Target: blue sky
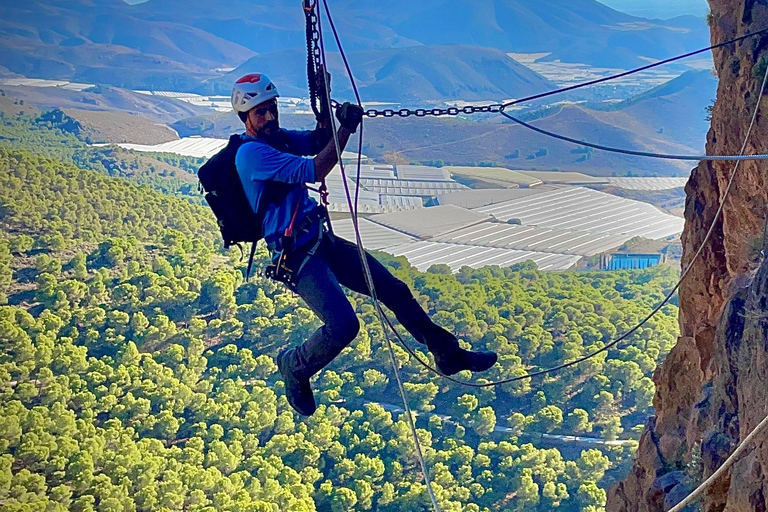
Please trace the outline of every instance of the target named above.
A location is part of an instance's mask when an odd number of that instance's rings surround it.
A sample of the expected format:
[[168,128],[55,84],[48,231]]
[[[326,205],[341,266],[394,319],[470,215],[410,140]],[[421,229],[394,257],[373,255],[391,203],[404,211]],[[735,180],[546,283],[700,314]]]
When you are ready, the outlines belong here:
[[706,0],[598,0],[602,3],[618,10],[634,15],[651,18],[667,18],[687,14],[691,14],[699,16],[705,16],[709,8]]

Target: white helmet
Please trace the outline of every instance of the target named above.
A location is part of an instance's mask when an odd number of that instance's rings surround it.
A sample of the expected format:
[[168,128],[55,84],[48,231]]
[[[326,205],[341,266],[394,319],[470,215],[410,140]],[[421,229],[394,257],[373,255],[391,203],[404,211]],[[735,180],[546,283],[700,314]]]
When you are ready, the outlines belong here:
[[278,91],[275,86],[265,75],[259,74],[248,74],[237,80],[233,87],[231,99],[232,105],[235,112],[240,113],[247,112],[256,106],[272,99],[279,97]]

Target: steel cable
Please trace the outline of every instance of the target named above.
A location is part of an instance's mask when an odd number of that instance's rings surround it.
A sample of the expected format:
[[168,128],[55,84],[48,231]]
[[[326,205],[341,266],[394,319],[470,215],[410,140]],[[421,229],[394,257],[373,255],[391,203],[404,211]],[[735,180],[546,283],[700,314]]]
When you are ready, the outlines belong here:
[[661,159],[691,161],[731,161],[754,160],[768,160],[768,154],[744,155],[677,155],[638,151],[606,146],[576,139],[562,135],[537,127],[511,115],[506,112],[503,107],[499,113],[503,116],[528,129],[549,137],[571,143],[604,151],[628,155]]
[[750,433],[746,438],[739,443],[734,451],[718,469],[684,499],[667,512],[682,512],[684,508],[691,504],[719,478],[741,455],[750,445],[753,439],[768,426],[768,414]]

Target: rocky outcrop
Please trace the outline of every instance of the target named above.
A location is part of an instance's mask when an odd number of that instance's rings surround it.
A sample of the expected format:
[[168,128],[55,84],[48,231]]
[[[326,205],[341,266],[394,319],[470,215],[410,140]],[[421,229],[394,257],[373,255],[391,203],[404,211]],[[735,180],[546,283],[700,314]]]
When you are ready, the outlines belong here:
[[[607,511],[666,511],[699,481],[714,472],[734,448],[768,412],[768,329],[766,325],[768,293],[768,263],[764,263],[766,218],[768,211],[768,163],[746,162],[739,164],[731,190],[723,202],[729,177],[734,171],[734,163],[702,163],[694,170],[686,187],[686,225],[683,235],[683,268],[687,267],[701,247],[701,252],[680,288],[680,339],[654,376],[656,416],[648,420],[630,476],[610,490]],[[746,147],[745,153],[768,153],[768,98],[757,98],[768,57],[768,33],[715,51],[715,66],[720,81],[706,148],[710,154],[739,154],[756,105],[760,101],[760,112]],[[768,442],[758,441],[756,448],[743,458],[707,494],[702,503],[704,512],[764,510],[768,509]],[[719,42],[768,27],[768,6],[764,0],[710,0],[712,41]],[[707,243],[702,246],[721,201],[724,208]]]

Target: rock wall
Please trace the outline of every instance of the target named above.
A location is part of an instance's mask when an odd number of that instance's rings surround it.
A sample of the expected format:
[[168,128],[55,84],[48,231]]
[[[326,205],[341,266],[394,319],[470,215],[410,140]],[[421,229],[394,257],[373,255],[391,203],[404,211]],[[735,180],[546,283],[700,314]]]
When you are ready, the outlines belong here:
[[[712,234],[680,288],[680,339],[654,376],[656,416],[648,420],[630,476],[609,491],[607,511],[666,511],[683,498],[701,479],[711,475],[734,448],[768,412],[768,306],[768,262],[764,263],[766,218],[768,211],[768,163],[744,162],[738,165],[736,176]],[[768,58],[768,33],[714,51],[714,57],[719,86],[707,143],[708,154],[739,154],[758,100],[761,109],[746,147],[745,153],[768,153],[768,96],[757,98]],[[768,432],[758,443],[757,449],[737,463],[729,474],[722,478],[700,503],[703,511],[765,511],[768,507],[768,441]],[[683,269],[688,266],[705,238],[735,167],[733,163],[701,163],[693,172],[686,187],[686,225],[683,235]],[[713,44],[768,27],[768,2],[764,0],[709,0],[711,11],[710,24]]]

